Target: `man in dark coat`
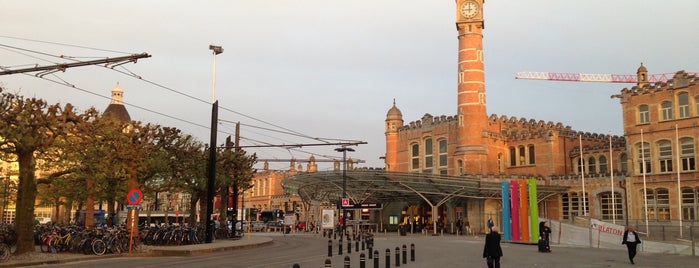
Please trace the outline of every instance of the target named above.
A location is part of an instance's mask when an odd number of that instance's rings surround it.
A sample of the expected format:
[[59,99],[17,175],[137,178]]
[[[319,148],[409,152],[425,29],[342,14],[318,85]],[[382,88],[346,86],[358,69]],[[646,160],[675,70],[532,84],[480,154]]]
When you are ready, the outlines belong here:
[[547,222],[543,221],[539,223],[539,236],[541,240],[543,243],[543,245],[540,245],[539,251],[544,252],[551,252],[550,247],[550,240],[551,228],[549,227]]
[[637,245],[641,243],[640,237],[636,231],[635,232],[633,228],[630,224],[625,232],[624,231],[622,243],[626,245],[628,249],[628,254],[631,264],[634,264],[633,258],[635,257],[637,250]]
[[497,226],[493,226],[490,233],[487,234],[485,238],[485,244],[483,252],[483,258],[487,258],[487,264],[489,268],[500,268],[500,259],[503,255],[502,250],[500,244],[501,237],[499,233]]

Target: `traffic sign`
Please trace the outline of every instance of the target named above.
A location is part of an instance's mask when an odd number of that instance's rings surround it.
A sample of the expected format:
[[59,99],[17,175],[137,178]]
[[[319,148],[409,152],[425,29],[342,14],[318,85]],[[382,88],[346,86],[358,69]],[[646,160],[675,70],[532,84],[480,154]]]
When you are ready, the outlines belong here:
[[143,198],[143,193],[138,189],[133,189],[129,191],[126,198],[129,205],[138,205],[142,202]]
[[342,198],[342,202],[341,206],[344,207],[350,206],[350,203],[349,198]]

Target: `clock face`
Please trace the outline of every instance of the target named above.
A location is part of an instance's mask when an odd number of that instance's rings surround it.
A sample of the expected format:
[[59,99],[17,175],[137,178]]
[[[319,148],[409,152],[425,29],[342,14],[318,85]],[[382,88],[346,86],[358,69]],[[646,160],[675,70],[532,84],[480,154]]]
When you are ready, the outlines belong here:
[[475,17],[478,13],[479,8],[477,3],[473,1],[468,1],[464,3],[463,3],[461,7],[461,11],[462,15],[466,18],[471,18]]

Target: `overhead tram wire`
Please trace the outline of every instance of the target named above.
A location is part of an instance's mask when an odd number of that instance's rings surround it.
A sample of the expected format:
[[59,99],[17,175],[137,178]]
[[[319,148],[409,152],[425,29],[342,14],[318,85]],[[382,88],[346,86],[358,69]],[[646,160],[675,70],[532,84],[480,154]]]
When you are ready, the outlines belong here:
[[[150,84],[207,104],[210,104],[208,102],[198,98],[159,84],[144,78],[134,73],[122,66],[117,66],[122,68],[128,72],[126,72],[115,69],[116,65],[110,67],[101,65],[97,65],[140,80]],[[243,116],[247,118],[273,126],[291,132],[289,133],[278,131],[277,132],[310,139],[326,143],[330,143],[327,139],[315,138],[290,129],[286,128],[280,126],[224,107],[221,107],[221,109]],[[0,46],[33,53],[41,55],[80,62],[73,57],[63,55],[59,56],[37,51],[25,49],[17,47],[0,44]],[[67,82],[59,77],[54,75],[58,79],[59,79],[63,82],[59,82],[51,79],[40,77],[41,78],[54,83],[66,86],[97,96],[107,99],[111,98],[90,91],[76,86]],[[173,119],[191,124],[197,126],[208,128],[208,127],[150,109],[124,102],[130,106],[147,111]],[[126,52],[109,50],[66,44],[18,38],[14,38],[17,39],[38,42],[74,47],[95,50],[129,54]],[[27,54],[14,51],[25,56],[49,62],[51,61],[32,56]],[[258,128],[270,131],[274,131],[275,130],[259,127]],[[0,37],[12,38],[14,37],[1,36]],[[251,125],[246,125],[250,127],[255,127]],[[340,139],[331,139],[334,140],[342,140]],[[309,152],[303,152],[306,153],[313,154]]]
[[48,44],[65,46],[70,47],[78,48],[87,49],[98,51],[117,53],[126,54],[132,54],[132,53],[113,50],[105,49],[76,45],[54,42],[37,40],[25,38],[9,36],[4,35],[0,35],[0,38],[14,39],[17,40],[28,41],[32,42]]

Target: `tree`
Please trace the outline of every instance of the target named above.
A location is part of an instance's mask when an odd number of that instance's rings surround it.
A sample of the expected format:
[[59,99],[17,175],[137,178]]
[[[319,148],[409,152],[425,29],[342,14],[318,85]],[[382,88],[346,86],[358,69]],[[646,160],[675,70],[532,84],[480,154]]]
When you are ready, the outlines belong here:
[[[8,93],[0,88],[0,151],[5,159],[18,161],[19,171],[19,178],[17,198],[16,202],[17,210],[15,225],[18,237],[17,253],[35,252],[33,237],[34,208],[37,194],[36,164],[37,158],[49,151],[55,149],[53,146],[57,139],[66,136],[73,124],[87,118],[90,114],[76,115],[71,104],[66,104],[63,108],[58,104],[48,105],[46,101],[34,98],[26,98],[22,96]],[[62,175],[56,174],[49,177]]]

